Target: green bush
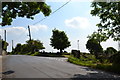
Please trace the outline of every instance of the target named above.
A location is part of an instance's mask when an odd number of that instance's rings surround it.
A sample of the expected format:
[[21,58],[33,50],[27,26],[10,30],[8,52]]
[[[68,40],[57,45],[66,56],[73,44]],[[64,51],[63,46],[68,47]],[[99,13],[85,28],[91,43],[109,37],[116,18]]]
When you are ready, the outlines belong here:
[[38,52],[33,53],[35,54],[31,54],[31,56],[39,56],[41,54]]
[[110,57],[118,52],[117,51],[117,50],[112,47],[108,47],[104,52],[104,55],[105,53],[106,57]]
[[116,64],[98,64],[97,63],[96,68],[99,69],[107,71],[116,73],[120,74],[120,67],[119,69],[120,65]]
[[31,55],[32,53],[33,52],[30,52],[26,53],[26,55]]
[[[70,62],[78,65],[91,67],[97,69],[104,70],[105,71],[112,72],[120,74],[120,67],[119,69],[120,65],[120,51],[116,54],[114,54],[113,58],[112,56],[113,60],[114,63],[110,63],[106,61],[109,61],[106,59],[105,58],[103,63],[99,63],[101,62],[97,59],[94,58],[96,57],[92,55],[88,55],[84,54],[84,56],[80,56],[80,58],[79,59],[72,56],[71,55],[68,59],[68,62]],[[87,58],[84,57],[87,56]]]
[[112,65],[110,64],[97,64],[96,67],[98,69],[106,70],[106,71],[110,70]]
[[120,51],[118,51],[118,52],[110,57],[110,62],[112,62],[114,64],[120,64]]
[[63,55],[70,55],[72,53],[65,53],[64,51]]
[[120,74],[120,64],[116,64],[114,63],[111,68],[110,70],[113,72]]
[[97,64],[93,64],[95,63],[91,60],[86,59],[82,57],[79,59],[71,56],[71,57],[68,58],[68,62],[70,62],[78,65],[85,66],[93,67]]

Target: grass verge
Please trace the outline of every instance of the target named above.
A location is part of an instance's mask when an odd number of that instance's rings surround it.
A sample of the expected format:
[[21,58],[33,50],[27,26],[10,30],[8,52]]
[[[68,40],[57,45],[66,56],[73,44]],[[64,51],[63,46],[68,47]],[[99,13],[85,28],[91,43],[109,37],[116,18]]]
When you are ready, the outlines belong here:
[[97,61],[91,60],[86,60],[88,59],[85,60],[76,58],[72,56],[71,55],[68,59],[68,62],[72,63],[77,65],[90,67],[95,69],[99,69],[104,71],[111,72],[115,73],[120,74],[120,67],[119,69],[120,65],[117,64],[107,63],[102,64],[104,63],[100,63],[96,60]]

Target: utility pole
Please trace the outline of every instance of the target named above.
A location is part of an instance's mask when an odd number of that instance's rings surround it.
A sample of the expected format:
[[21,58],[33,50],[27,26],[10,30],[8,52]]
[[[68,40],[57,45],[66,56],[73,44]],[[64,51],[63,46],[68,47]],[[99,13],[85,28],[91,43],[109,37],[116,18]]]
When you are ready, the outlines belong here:
[[6,30],[4,30],[4,35],[5,41],[6,43]]
[[31,34],[29,25],[28,24],[28,29],[29,35],[28,35],[30,39],[31,42]]
[[2,55],[2,43],[1,34],[0,37],[0,55]]
[[79,51],[79,40],[77,40],[78,48]]
[[14,48],[13,45],[13,39],[12,41],[12,53]]

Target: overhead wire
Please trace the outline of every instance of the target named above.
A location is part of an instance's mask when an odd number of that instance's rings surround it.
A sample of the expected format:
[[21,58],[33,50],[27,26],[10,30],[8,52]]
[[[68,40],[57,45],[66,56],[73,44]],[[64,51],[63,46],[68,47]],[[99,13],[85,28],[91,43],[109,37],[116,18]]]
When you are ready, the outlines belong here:
[[[54,14],[54,13],[56,13],[57,11],[64,7],[64,6],[67,5],[71,0],[67,1],[66,3],[61,6],[51,13],[48,17]],[[47,17],[45,17],[39,21],[34,23],[33,25],[35,25],[43,21],[43,20],[47,19]],[[26,28],[25,31],[23,31],[23,33],[16,40],[20,40],[24,33],[28,30]],[[15,39],[14,40],[15,40]]]
[[13,39],[13,40],[17,40],[17,41],[21,39],[23,37],[23,33],[24,35],[27,30],[25,27],[25,29],[18,37]]
[[[65,4],[64,4],[51,13],[50,15],[52,15],[62,8],[70,2],[72,0],[67,1]],[[46,16],[45,18],[44,18],[39,21],[34,23],[33,25],[34,25],[41,22],[47,18]],[[48,15],[48,17],[49,17],[49,16]]]

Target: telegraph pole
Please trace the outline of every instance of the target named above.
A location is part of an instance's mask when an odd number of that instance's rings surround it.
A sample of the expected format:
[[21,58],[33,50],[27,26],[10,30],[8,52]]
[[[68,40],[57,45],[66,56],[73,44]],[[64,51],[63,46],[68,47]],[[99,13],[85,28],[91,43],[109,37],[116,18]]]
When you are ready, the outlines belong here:
[[28,35],[30,39],[31,42],[31,34],[29,25],[28,24],[28,29],[29,35]]
[[79,51],[79,40],[77,40],[78,48]]
[[12,41],[12,53],[14,48],[13,45],[13,39]]
[[4,30],[4,37],[6,43],[6,30]]
[[1,34],[0,37],[0,55],[2,55],[2,43]]

